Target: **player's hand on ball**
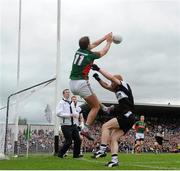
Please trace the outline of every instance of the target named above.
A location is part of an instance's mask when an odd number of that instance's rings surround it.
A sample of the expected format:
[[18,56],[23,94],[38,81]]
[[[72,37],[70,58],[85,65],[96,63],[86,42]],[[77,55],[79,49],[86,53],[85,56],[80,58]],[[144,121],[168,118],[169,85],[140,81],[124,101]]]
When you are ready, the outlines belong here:
[[96,72],[94,75],[93,73],[93,77],[98,81],[100,81],[101,80],[98,74]]
[[113,32],[109,33],[106,39],[107,42],[112,43],[113,39],[113,37],[112,33]]
[[92,64],[91,69],[97,71],[101,70],[100,69],[96,64]]
[[106,36],[105,34],[105,38],[106,40],[113,37],[112,32],[108,33]]

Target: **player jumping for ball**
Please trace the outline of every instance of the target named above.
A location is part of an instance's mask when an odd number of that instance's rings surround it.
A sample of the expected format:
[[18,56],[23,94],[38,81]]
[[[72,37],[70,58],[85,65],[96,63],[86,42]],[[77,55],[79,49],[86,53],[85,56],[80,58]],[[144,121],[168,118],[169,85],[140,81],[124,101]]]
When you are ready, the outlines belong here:
[[[76,51],[73,62],[70,77],[70,88],[73,94],[81,96],[87,102],[91,109],[89,113],[86,121],[85,126],[81,133],[83,135],[87,137],[88,139],[93,140],[92,136],[90,135],[89,128],[93,123],[100,108],[100,104],[98,99],[94,92],[92,90],[89,81],[88,75],[94,60],[98,59],[102,57],[109,51],[112,41],[112,33],[109,33],[102,38],[98,40],[93,43],[90,43],[89,37],[84,37],[80,38],[79,43],[79,49]],[[106,40],[106,45],[101,51],[95,52],[90,51],[99,45]]]

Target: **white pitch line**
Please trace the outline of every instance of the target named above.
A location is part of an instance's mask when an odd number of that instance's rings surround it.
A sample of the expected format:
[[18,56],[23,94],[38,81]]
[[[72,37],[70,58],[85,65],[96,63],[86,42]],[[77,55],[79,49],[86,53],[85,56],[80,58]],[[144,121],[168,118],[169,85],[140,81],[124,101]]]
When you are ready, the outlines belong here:
[[105,164],[105,162],[102,162],[95,159],[90,160],[88,159],[82,158],[80,159],[91,163],[98,163]]
[[[133,160],[131,163],[143,164],[147,164],[145,163],[150,164],[150,163],[152,164],[156,164],[163,163],[161,164],[166,163],[168,162],[163,161],[165,162],[162,161],[158,162],[154,161],[146,162],[135,162],[137,161],[133,162]],[[171,163],[180,163],[180,161],[174,161]]]
[[[154,164],[152,163],[167,163],[165,162],[130,162],[129,164],[126,162],[122,162],[124,163],[120,162],[120,167],[121,165],[124,166],[134,166],[146,168],[157,169],[162,169],[160,170],[167,169],[169,170],[170,169],[176,170],[179,170],[179,168],[171,167],[170,168],[158,166],[144,165],[142,164],[146,163],[150,164],[150,163]],[[103,162],[96,160],[91,159],[93,160],[91,160],[83,158],[80,160],[82,160],[92,163],[96,163],[105,164],[105,162]],[[175,163],[179,163],[179,161],[175,161]]]
[[158,166],[142,165],[133,164],[133,165],[130,166],[134,166],[146,168],[156,169],[160,169],[163,170],[163,169],[167,170],[172,169],[170,170],[174,169],[172,170],[178,170],[179,168],[170,167],[170,168]]

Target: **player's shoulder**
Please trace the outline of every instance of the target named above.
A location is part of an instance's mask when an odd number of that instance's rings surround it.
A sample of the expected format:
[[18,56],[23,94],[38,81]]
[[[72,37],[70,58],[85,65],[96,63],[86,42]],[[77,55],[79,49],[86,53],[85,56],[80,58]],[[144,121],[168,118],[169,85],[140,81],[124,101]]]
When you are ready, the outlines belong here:
[[89,50],[84,50],[79,48],[76,52],[76,54],[85,55],[83,56],[88,56],[89,54]]
[[93,51],[89,50],[88,49],[89,57],[90,57],[94,59],[96,59],[100,58],[100,53],[98,52]]

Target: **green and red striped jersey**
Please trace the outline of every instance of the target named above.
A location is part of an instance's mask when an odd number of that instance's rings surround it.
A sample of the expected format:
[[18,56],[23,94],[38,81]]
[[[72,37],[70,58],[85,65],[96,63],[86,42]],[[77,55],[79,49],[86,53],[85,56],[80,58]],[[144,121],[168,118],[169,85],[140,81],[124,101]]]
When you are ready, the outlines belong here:
[[144,133],[146,128],[146,123],[141,121],[137,121],[135,124],[135,129],[137,133]]
[[94,53],[89,50],[86,50],[78,49],[75,54],[72,66],[71,75],[70,73],[70,78],[71,80],[75,80],[88,79],[88,75],[91,68],[92,63],[93,65],[94,60],[99,58],[99,55],[98,55]]

